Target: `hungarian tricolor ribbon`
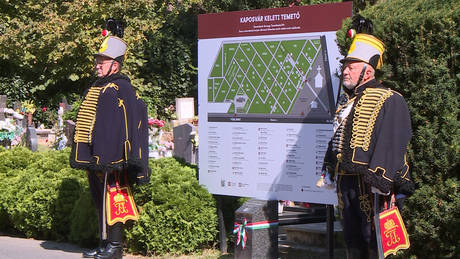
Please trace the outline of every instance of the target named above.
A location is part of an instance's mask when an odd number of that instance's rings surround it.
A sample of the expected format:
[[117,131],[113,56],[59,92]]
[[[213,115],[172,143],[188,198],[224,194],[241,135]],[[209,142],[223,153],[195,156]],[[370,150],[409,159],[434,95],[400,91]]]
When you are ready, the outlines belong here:
[[278,222],[277,220],[271,221],[266,221],[251,223],[247,223],[247,219],[245,217],[244,220],[242,224],[235,222],[234,224],[234,228],[233,233],[238,235],[237,236],[237,245],[239,245],[241,241],[242,245],[243,250],[244,249],[246,245],[247,238],[246,229],[250,229],[253,230],[269,228],[278,226]]

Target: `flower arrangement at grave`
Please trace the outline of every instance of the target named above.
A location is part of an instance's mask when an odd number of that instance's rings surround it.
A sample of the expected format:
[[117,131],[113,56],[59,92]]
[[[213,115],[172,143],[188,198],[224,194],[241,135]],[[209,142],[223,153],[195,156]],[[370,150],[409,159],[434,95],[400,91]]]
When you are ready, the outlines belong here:
[[175,120],[179,117],[178,116],[175,110],[175,106],[171,104],[170,106],[164,108],[164,109],[166,116],[168,116],[171,120]]
[[0,141],[2,141],[6,139],[12,140],[14,137],[15,126],[8,120],[10,119],[7,119],[0,121]]
[[165,121],[163,120],[158,119],[154,118],[150,118],[148,119],[149,129],[149,150],[157,150],[162,151],[173,150],[174,148],[174,143],[173,143],[171,134],[167,133],[166,133],[162,130],[165,125]]
[[30,125],[32,124],[32,117],[34,113],[36,110],[34,102],[30,100],[26,100],[28,101],[21,102],[21,108],[19,112],[23,115],[26,115],[27,113],[28,125]]
[[0,121],[0,142],[5,146],[15,146],[21,144],[21,137],[25,130],[19,125],[18,126],[17,120],[21,120],[25,117],[19,113],[10,108],[4,108],[0,109],[0,113],[1,112],[5,114],[5,119]]
[[0,109],[0,112],[4,113],[6,116],[4,117],[9,117],[15,119],[22,120],[24,117],[21,113],[17,112],[10,108],[2,108],[4,109]]
[[28,100],[21,103],[20,115],[21,114],[23,115],[28,114],[33,114],[36,110],[34,102],[30,100]]
[[39,128],[49,128],[55,131],[56,133],[59,129],[59,125],[58,124],[59,122],[58,109],[53,109],[45,106],[41,108],[37,108],[36,112],[34,114],[34,121],[37,121],[38,127]]

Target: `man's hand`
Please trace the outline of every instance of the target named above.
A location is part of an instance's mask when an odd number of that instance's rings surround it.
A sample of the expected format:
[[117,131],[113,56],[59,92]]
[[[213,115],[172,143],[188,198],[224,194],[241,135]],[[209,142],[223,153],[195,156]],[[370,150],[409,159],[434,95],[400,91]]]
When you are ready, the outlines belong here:
[[371,192],[373,193],[382,195],[387,196],[390,194],[390,190],[388,193],[383,193],[382,191],[377,188],[373,186],[371,188]]
[[320,180],[318,180],[317,185],[317,187],[322,187],[326,189],[331,190],[336,188],[335,183],[331,181],[331,178],[328,172],[327,171],[323,171]]

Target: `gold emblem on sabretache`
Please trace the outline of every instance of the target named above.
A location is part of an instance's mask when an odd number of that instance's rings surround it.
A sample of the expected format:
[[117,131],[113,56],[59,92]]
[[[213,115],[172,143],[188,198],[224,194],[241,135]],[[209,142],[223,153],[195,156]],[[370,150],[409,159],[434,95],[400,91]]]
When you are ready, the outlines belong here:
[[117,210],[116,209],[115,213],[118,217],[121,214],[125,214],[129,212],[127,208],[126,207],[126,203],[127,201],[123,195],[119,193],[117,193],[114,197],[114,206]]
[[390,219],[391,220],[387,220],[384,225],[385,229],[385,231],[391,231],[397,227],[399,227],[395,224],[394,220]]
[[396,232],[396,228],[399,227],[394,221],[393,219],[390,219],[386,221],[384,225],[385,230],[384,233],[385,235],[388,239],[387,244],[389,247],[400,242],[401,239]]

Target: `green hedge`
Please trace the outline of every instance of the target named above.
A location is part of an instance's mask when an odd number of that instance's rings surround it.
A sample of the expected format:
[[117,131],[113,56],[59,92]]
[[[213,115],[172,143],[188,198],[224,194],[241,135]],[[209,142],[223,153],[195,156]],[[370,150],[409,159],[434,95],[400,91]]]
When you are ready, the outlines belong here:
[[59,240],[66,240],[70,229],[70,216],[75,202],[78,198],[84,185],[84,172],[74,170],[68,167],[68,153],[60,152],[41,152],[33,153],[29,150],[24,148],[16,148],[8,151],[3,150],[0,154],[0,188],[2,192],[0,199],[0,212],[6,219],[3,227],[7,229],[14,229],[23,233],[30,237]]
[[145,251],[148,255],[169,253],[178,254],[200,251],[202,247],[215,239],[217,235],[217,216],[215,202],[212,196],[204,187],[200,186],[196,177],[196,169],[186,166],[184,160],[177,160],[170,158],[151,159],[149,165],[152,170],[150,184],[136,188],[134,196],[140,207],[140,219],[134,223],[133,227],[127,234],[126,240],[131,251]]
[[[96,213],[92,202],[85,171],[70,169],[68,161],[70,150],[38,152],[32,152],[25,148],[18,147],[10,150],[0,149],[0,188],[3,192],[0,196],[0,231],[23,233],[29,237],[62,241],[69,241],[85,246],[92,246],[98,244],[98,235]],[[175,158],[151,159],[152,179],[149,184],[135,188],[135,199],[140,211],[140,220],[129,223],[125,231],[126,245],[131,252],[146,254],[186,253],[198,251],[216,241],[217,227],[217,216],[214,199],[205,188],[199,185],[196,176],[196,169]]]

